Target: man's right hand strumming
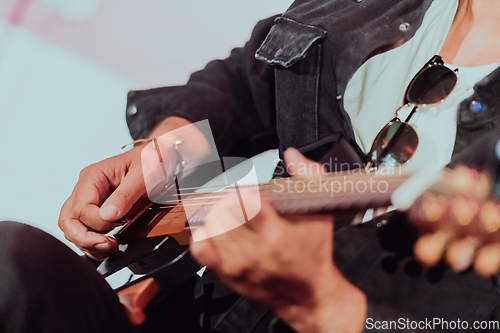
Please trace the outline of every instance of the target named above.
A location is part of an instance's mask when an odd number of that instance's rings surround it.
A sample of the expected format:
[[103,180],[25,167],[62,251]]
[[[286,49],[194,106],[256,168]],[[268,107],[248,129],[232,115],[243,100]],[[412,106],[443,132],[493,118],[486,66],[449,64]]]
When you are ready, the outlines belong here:
[[[116,222],[126,215],[139,198],[146,195],[146,188],[141,159],[141,153],[146,144],[139,144],[132,149],[124,153],[91,165],[83,169],[72,193],[63,206],[61,210],[58,223],[66,238],[73,243],[88,256],[97,259],[103,259],[118,249],[118,242],[112,237],[104,235],[117,226]],[[190,156],[204,156],[209,147],[202,133],[190,126],[188,130],[182,131],[180,136],[174,139],[184,141],[182,148],[182,155],[185,160],[195,159]],[[152,139],[191,123],[183,118],[171,117],[164,120],[149,136]],[[174,145],[162,144],[161,149],[162,155],[166,165],[178,163]]]

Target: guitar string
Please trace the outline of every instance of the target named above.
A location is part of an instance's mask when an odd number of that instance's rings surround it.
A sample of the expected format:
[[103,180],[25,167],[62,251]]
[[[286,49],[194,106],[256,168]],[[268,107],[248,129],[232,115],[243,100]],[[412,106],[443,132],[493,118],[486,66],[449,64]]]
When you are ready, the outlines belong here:
[[[235,188],[230,188],[220,192],[222,194],[208,193],[195,193],[189,194],[188,198],[182,199],[182,202],[197,201],[208,199],[217,198],[224,195],[228,194],[230,190],[235,190]],[[271,195],[272,196],[274,192],[283,197],[285,196],[300,195],[306,194],[306,191],[278,191],[269,193],[269,188],[265,188],[259,187],[259,191],[263,194]],[[324,185],[314,185],[312,186],[305,186],[303,190],[308,189],[307,195],[313,196],[318,193],[326,194],[327,193],[331,194],[332,192],[336,193],[340,193],[340,191],[315,191],[319,189],[322,190],[324,187]],[[167,204],[178,204],[180,200],[167,200],[156,203]],[[390,186],[403,184],[401,181],[391,181],[391,185],[387,181],[383,181]],[[364,192],[362,191],[356,191],[354,185],[351,187],[352,191],[347,192],[342,190],[342,194],[351,193]],[[239,189],[243,191],[252,190],[250,187],[239,187]],[[286,200],[289,198],[277,198],[277,200]],[[273,189],[277,189],[275,186]]]
[[[311,200],[326,199],[333,200],[335,199],[332,195],[329,199],[323,195],[314,195],[317,193],[307,193],[307,198],[303,197],[305,193],[295,192],[285,192],[280,194],[280,196],[270,197],[272,202],[277,202],[289,200]],[[219,199],[227,194],[227,192],[221,192],[221,194],[200,197],[194,200],[201,200],[201,202],[190,203],[189,201],[195,201],[184,199],[183,203],[183,207],[194,207],[211,206],[214,204],[209,202],[215,199]],[[439,193],[440,194],[455,195],[460,192],[456,189],[449,186],[443,186],[435,183],[430,189],[431,192]],[[361,194],[354,191],[349,193],[345,193],[339,198],[352,197],[360,197]],[[469,193],[465,196],[476,199],[482,199],[480,196],[474,195],[474,193]],[[166,209],[174,207],[172,206],[160,206],[154,208],[161,209]],[[391,182],[390,186],[398,185],[402,184],[398,181],[394,182]],[[378,193],[370,193],[374,195]],[[184,204],[187,200],[188,204]]]
[[[203,225],[203,219],[206,217],[208,210],[205,210],[201,212],[197,211],[189,219],[188,217],[185,223],[186,227],[195,227]],[[169,213],[168,217],[171,219],[181,218],[186,219],[186,214],[182,211],[178,211],[174,213]],[[473,223],[479,222],[474,220],[475,222]],[[192,218],[194,216],[197,218]]]
[[[216,203],[212,201],[212,202],[202,206],[207,209],[200,213],[197,209],[190,217],[186,223],[187,226],[198,226],[199,224],[206,215],[209,209],[209,207]],[[186,218],[186,213],[183,211],[174,211],[173,213],[169,213],[168,217],[173,219],[178,218]],[[338,207],[333,207],[332,208],[333,212],[336,208],[338,209]],[[363,206],[363,207],[368,208],[370,208],[364,205]],[[191,205],[197,207],[199,206],[197,205]],[[275,208],[276,208],[276,203],[274,204]],[[287,209],[285,209],[285,214],[287,211]],[[350,206],[351,209],[354,206]]]
[[[328,201],[332,201],[337,198],[331,196],[330,191],[330,196],[328,197],[324,195],[327,192],[322,192],[322,195],[318,195],[318,193],[307,193],[307,197],[303,197],[305,193],[295,192],[288,192],[284,193],[280,193],[279,196],[269,196],[270,201],[275,203],[292,200],[310,200],[327,199]],[[213,206],[212,200],[219,199],[227,195],[227,192],[224,193],[201,197],[196,199],[200,202],[192,202],[195,200],[183,200],[182,205],[184,207],[200,207],[210,205],[208,206]],[[357,198],[364,194],[355,191],[351,191],[353,192],[348,193],[337,194],[341,199],[350,198],[354,197]],[[401,182],[393,182],[388,186],[392,186],[392,190],[387,192],[392,193],[396,187],[394,185],[400,186]],[[156,209],[166,209],[176,207],[174,206],[157,206]],[[375,195],[379,195],[381,193],[371,193],[372,197]],[[179,203],[178,201],[175,203]],[[188,202],[187,204],[184,202]]]
[[[197,218],[186,221],[186,227],[195,227],[201,225],[203,219],[206,215],[210,207],[214,205],[223,195],[217,195],[210,197],[205,197],[205,199],[211,199],[199,204],[194,204],[182,205],[182,207],[194,207],[195,209],[194,213],[190,217],[195,217]],[[455,176],[453,171],[443,173],[442,181],[429,187],[431,192],[443,193],[446,194],[453,195],[461,191],[457,191],[456,186],[449,186],[449,184],[454,184],[453,180],[457,181],[457,177],[453,178]],[[167,213],[169,218],[186,218],[186,214],[184,210],[180,209]],[[173,209],[179,206],[172,206],[160,207],[156,206],[155,209],[162,209],[169,208]],[[279,205],[282,198],[278,197],[274,199]],[[391,182],[391,185],[400,185],[399,181],[395,182]],[[286,194],[296,194],[293,191]],[[202,210],[198,209],[201,207],[206,208]],[[287,198],[282,199],[287,201]],[[320,198],[327,198],[323,196]],[[276,209],[276,205],[274,205]]]
[[[171,213],[167,213],[169,219],[181,218],[185,220],[185,227],[196,227],[204,225],[203,221],[206,217],[209,211],[210,206],[211,206],[215,203],[213,200],[209,204],[204,206],[205,209],[200,210],[196,209],[194,213],[187,219],[186,213],[182,210],[178,210]],[[286,208],[285,211],[280,213],[297,213],[296,211],[289,212]],[[336,210],[334,209],[339,207],[333,207],[332,212]],[[274,205],[277,210],[280,211],[280,209]],[[303,210],[298,213],[305,213]],[[161,220],[159,221],[163,220],[164,216]],[[476,223],[477,221],[473,222]]]
[[[352,176],[348,181],[356,181],[358,182],[367,180],[366,178],[370,179],[377,178],[376,182],[392,182],[395,180],[400,184],[400,178],[407,179],[409,175],[387,176],[374,175],[373,173],[364,173],[364,174]],[[239,189],[245,189],[258,186],[260,192],[272,189],[276,189],[277,186],[284,186],[284,184],[278,184],[275,182],[280,180],[273,180],[270,182],[265,184],[253,185],[246,185],[238,186]],[[187,196],[189,197],[182,200],[183,201],[196,200],[208,194],[206,193],[194,192],[185,192],[180,195]],[[335,178],[345,179],[346,175],[340,175],[337,173],[332,173],[323,176],[326,178],[322,183],[339,181]],[[296,184],[301,181],[317,182],[317,180],[321,180],[321,178],[314,177],[308,178],[289,177],[291,178],[284,178],[288,181],[292,180]],[[213,188],[220,188],[226,185],[219,185],[217,186],[208,186],[185,188],[179,188],[179,191],[206,189]],[[310,189],[314,190],[318,188],[325,188],[322,184],[311,186],[310,184],[306,186],[308,190]],[[447,175],[453,175],[455,171],[451,170],[443,169],[443,179]],[[162,204],[168,204],[170,203],[175,204],[179,202],[179,200],[161,201]],[[173,197],[178,198],[178,193],[173,194],[167,194],[160,197]],[[297,192],[285,192],[291,194],[295,193]],[[439,187],[439,183],[434,185]],[[232,189],[235,187],[231,187],[228,189]],[[277,193],[285,193],[277,191]]]
[[[374,172],[367,172],[361,169],[356,169],[340,172],[333,172],[322,175],[310,177],[304,176],[298,176],[290,177],[275,179],[270,180],[268,183],[257,185],[268,185],[275,182],[280,181],[284,181],[292,179],[293,181],[321,179],[321,177],[330,178],[342,178],[347,177],[358,178],[362,178],[366,177],[370,178],[374,177],[379,178],[387,178],[385,179],[400,177],[404,177],[408,178],[410,175],[402,174],[397,175],[381,174],[378,175]],[[196,187],[191,187],[179,188],[179,191],[190,190],[194,190],[225,187],[232,185],[222,184],[224,185],[216,185]],[[255,186],[254,184],[249,186]]]
[[[361,192],[359,193],[354,191],[347,194],[342,192],[342,196],[332,196],[330,192],[322,192],[325,193],[330,193],[330,197],[325,197],[325,195],[319,195],[316,193],[307,193],[308,198],[304,197],[305,193],[295,192],[288,192],[280,193],[278,197],[270,197],[271,201],[275,201],[276,202],[280,201],[293,200],[315,200],[325,198],[332,200],[339,198],[344,198],[349,196],[353,196],[358,197],[364,194]],[[187,199],[182,200],[183,207],[193,207],[206,205],[209,200],[215,199],[219,199],[228,194],[229,193],[225,192],[223,194],[217,195],[200,197],[195,199]],[[456,194],[460,191],[453,190],[447,187],[433,187],[431,191],[438,193],[451,195]],[[172,205],[168,206],[168,205],[169,203],[178,205],[179,201],[171,202],[161,202],[161,204],[167,205],[165,206],[156,207],[154,208],[164,209],[171,208]],[[373,196],[379,193],[370,193]],[[397,182],[396,185],[400,185],[402,183]],[[474,197],[476,196],[468,195],[470,197]]]
[[[212,207],[213,203],[209,203],[210,200],[219,199],[223,196],[227,195],[227,192],[221,192],[221,194],[208,193],[199,193],[195,192],[182,194],[189,196],[182,201],[184,207],[199,207],[208,205]],[[275,197],[271,198],[274,202],[293,199],[300,199],[304,200],[304,193],[291,191],[285,192],[278,192],[281,197]],[[382,176],[375,176],[378,181],[384,181],[388,183],[392,186],[401,184],[401,178],[406,179],[408,175],[386,177]],[[455,194],[457,189],[452,189],[448,186],[443,186],[439,183],[433,185],[433,190],[439,192],[450,194]],[[351,181],[361,181],[367,178],[373,178],[374,175],[369,173],[352,177]],[[262,192],[270,188],[276,188],[276,184],[269,183],[259,185],[259,191]],[[454,171],[445,169],[443,172],[443,178],[448,178],[455,175]],[[335,178],[343,178],[343,176],[336,174],[329,174],[324,177],[330,178],[330,181],[335,181]],[[319,179],[312,177],[308,178],[294,179],[293,181],[307,180],[311,181]],[[309,186],[308,189],[311,190],[321,189],[323,185],[317,185],[313,186]],[[161,204],[179,204],[178,200],[173,201],[162,201]],[[156,208],[162,209],[170,208],[173,206],[161,206]],[[310,200],[318,198],[311,198],[316,193],[308,193]],[[247,189],[249,186],[240,186],[239,188],[243,190]],[[299,195],[299,198],[289,198],[295,195]],[[190,201],[200,201],[197,203],[190,203]],[[346,193],[342,193],[345,198]],[[201,189],[206,187],[197,187]],[[321,196],[322,199],[325,196]],[[189,202],[186,205],[185,202]],[[331,199],[333,200],[333,195]]]
[[[310,183],[321,181],[321,183],[313,186],[309,185],[305,186],[309,189],[323,188],[325,183],[339,181],[337,178],[344,180],[344,176],[334,175],[327,175],[325,179],[313,177],[309,178],[297,178],[293,179],[293,177],[287,178],[288,182],[292,181],[293,183],[304,182],[306,181]],[[366,179],[371,179],[376,178],[375,182],[384,182],[396,180],[399,181],[399,178],[406,179],[410,176],[406,175],[392,176],[388,177],[386,176],[364,175],[358,175],[346,180],[346,182],[357,182],[366,181]],[[274,181],[265,184],[251,185],[241,185],[237,188],[244,189],[258,186],[260,191],[276,189],[279,186],[284,186],[285,184],[278,183]],[[202,196],[208,194],[203,192],[185,192],[180,195],[187,196]],[[180,188],[179,191],[191,189],[221,188],[227,185],[220,185],[218,186],[184,188]],[[163,197],[178,197],[177,193],[163,195]],[[170,201],[175,204],[178,200],[174,200]],[[226,189],[232,189],[236,187],[226,187]]]

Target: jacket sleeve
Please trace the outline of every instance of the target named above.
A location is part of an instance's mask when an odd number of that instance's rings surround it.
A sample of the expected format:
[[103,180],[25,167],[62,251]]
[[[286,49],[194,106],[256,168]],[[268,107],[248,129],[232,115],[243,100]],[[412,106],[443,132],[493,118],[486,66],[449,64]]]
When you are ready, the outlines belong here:
[[184,118],[192,122],[208,119],[220,154],[228,154],[240,142],[266,131],[275,132],[274,71],[271,66],[255,59],[255,52],[265,38],[274,22],[275,16],[258,22],[255,27],[251,37],[244,47],[233,49],[229,57],[223,60],[215,60],[208,63],[204,69],[193,73],[186,84],[182,86],[161,87],[148,90],[129,92],[127,100],[127,114],[126,118],[131,136],[135,139],[147,137],[157,124],[169,116],[176,116]]

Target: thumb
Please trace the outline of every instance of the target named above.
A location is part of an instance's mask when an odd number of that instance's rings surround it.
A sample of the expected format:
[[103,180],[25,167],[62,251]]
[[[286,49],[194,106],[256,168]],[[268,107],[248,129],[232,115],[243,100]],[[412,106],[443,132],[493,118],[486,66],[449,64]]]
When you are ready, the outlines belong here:
[[292,176],[316,176],[327,173],[326,172],[323,165],[319,163],[307,158],[303,155],[295,148],[289,148],[284,152],[284,157],[288,170]]
[[221,266],[221,260],[217,248],[210,238],[211,237],[206,227],[197,227],[192,234],[192,238],[190,244],[190,251],[192,256],[199,264],[203,266],[207,266],[209,269],[216,270]]
[[115,221],[124,216],[139,198],[146,193],[146,190],[143,176],[140,167],[131,169],[123,179],[120,184],[115,190],[107,199],[100,208],[99,214],[102,219],[108,221]]

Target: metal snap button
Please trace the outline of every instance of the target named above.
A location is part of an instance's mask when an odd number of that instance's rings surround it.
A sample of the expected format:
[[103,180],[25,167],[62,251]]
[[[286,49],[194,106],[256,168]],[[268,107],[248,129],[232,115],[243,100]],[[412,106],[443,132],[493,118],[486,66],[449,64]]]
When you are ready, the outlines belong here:
[[399,30],[403,32],[405,32],[410,28],[410,24],[406,22],[405,23],[401,23],[399,26]]
[[135,115],[138,111],[136,106],[135,104],[131,104],[127,109],[127,115],[131,116]]
[[469,110],[475,113],[482,111],[483,107],[482,103],[481,103],[477,101],[473,100],[470,104],[469,106]]

